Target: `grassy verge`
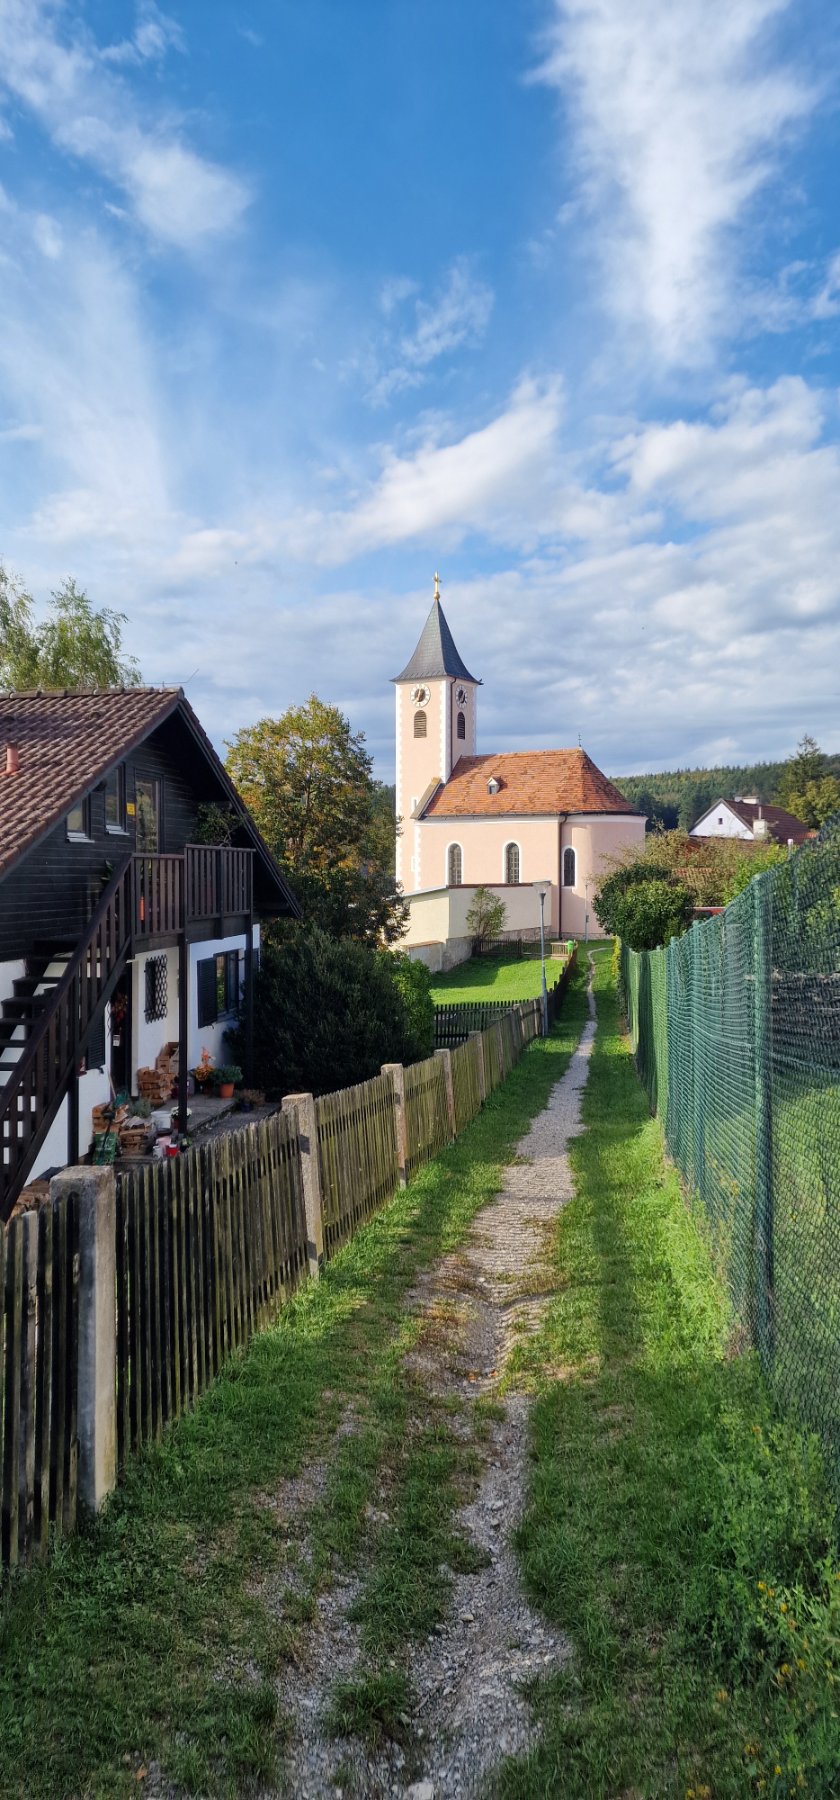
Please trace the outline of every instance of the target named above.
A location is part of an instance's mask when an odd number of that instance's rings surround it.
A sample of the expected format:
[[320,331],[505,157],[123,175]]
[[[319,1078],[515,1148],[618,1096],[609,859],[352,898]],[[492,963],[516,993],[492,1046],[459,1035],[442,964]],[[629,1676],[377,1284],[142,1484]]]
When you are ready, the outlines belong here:
[[[487,1000],[496,1000],[513,1002],[537,997],[541,991],[541,964],[539,958],[514,959],[480,957],[473,958],[446,974],[434,977],[431,991],[435,1003],[440,1004]],[[546,958],[547,984],[552,987],[560,978],[563,966],[560,959]]]
[[727,1311],[673,1172],[664,1165],[660,1126],[651,1118],[625,1042],[608,952],[595,955],[599,1024],[583,1112],[586,1131],[571,1147],[578,1192],[559,1220],[556,1247],[557,1292],[540,1335],[519,1350],[517,1376],[534,1386],[532,1484],[518,1543],[527,1587],[542,1609],[570,1634],[576,1651],[567,1669],[534,1694],[545,1737],[529,1760],[507,1766],[500,1788],[506,1800],[567,1796],[688,1797],[840,1793],[840,1573],[830,1554],[833,1526],[816,1445],[772,1417],[754,1359],[727,1355]]
[[[364,1641],[373,1659],[428,1628],[446,1604],[447,1581],[439,1566],[464,1554],[453,1536],[453,1514],[470,1451],[458,1448],[442,1405],[432,1413],[406,1379],[402,1355],[417,1327],[405,1312],[406,1295],[423,1269],[459,1243],[475,1214],[498,1190],[501,1168],[568,1062],[582,1023],[583,1003],[579,983],[551,1040],[535,1043],[459,1142],[428,1167],[336,1258],[317,1287],[303,1290],[157,1449],[137,1459],[100,1520],[4,1591],[0,1618],[0,1795],[55,1800],[59,1796],[112,1797],[143,1790],[137,1780],[153,1760],[192,1793],[240,1795],[271,1781],[288,1725],[278,1706],[278,1680],[319,1585],[366,1553],[373,1528],[375,1552],[359,1599]],[[275,1500],[279,1484],[322,1455],[328,1463],[325,1489],[306,1509],[306,1556]],[[342,1697],[348,1716],[375,1714],[385,1724],[398,1699],[393,1685],[372,1672],[368,1695]],[[286,1569],[292,1579],[279,1615],[273,1602]],[[369,1509],[386,1495],[381,1524],[371,1528]],[[336,1436],[338,1422],[350,1419],[354,1430]]]

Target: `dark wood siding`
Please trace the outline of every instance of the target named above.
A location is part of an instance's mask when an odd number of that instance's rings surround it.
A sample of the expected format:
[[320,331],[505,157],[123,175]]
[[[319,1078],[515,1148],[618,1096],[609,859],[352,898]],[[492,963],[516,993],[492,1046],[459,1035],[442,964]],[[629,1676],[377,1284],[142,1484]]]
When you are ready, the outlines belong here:
[[[0,961],[28,957],[37,941],[55,945],[77,941],[112,870],[134,848],[135,818],[129,813],[125,835],[105,832],[105,793],[103,784],[91,792],[91,842],[68,842],[63,821],[0,881]],[[223,798],[221,787],[195,741],[177,716],[161,724],[126,761],[126,801],[133,804],[135,774],[156,775],[162,782],[161,852],[180,853],[193,836],[198,803]]]

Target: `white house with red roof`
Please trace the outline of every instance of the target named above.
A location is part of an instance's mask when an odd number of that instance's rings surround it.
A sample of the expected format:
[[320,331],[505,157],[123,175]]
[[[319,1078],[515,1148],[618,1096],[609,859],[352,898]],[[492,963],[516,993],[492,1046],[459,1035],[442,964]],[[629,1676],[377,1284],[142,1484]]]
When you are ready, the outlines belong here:
[[784,808],[763,802],[756,797],[738,797],[730,800],[721,798],[698,819],[689,833],[694,838],[720,837],[735,838],[745,842],[771,841],[781,845],[790,844],[799,845],[811,834],[807,826]]
[[432,607],[414,652],[396,680],[396,811],[402,827],[397,842],[397,874],[410,903],[410,925],[403,945],[441,969],[469,955],[471,939],[465,922],[477,885],[486,886],[505,900],[507,933],[533,932],[539,923],[539,902],[532,883],[547,880],[546,924],[553,938],[601,934],[591,906],[598,882],[615,857],[645,838],[645,821],[581,748],[478,754],[477,719],[480,680],[470,673],[457,649],[441,605],[437,576]]

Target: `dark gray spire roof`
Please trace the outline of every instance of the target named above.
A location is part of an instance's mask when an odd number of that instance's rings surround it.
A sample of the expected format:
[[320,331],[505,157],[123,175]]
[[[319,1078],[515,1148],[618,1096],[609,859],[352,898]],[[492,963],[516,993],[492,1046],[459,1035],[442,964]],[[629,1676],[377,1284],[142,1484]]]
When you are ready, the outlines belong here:
[[481,686],[480,681],[471,675],[459,654],[439,601],[436,597],[416,647],[405,668],[394,680],[400,682],[404,681],[455,677]]

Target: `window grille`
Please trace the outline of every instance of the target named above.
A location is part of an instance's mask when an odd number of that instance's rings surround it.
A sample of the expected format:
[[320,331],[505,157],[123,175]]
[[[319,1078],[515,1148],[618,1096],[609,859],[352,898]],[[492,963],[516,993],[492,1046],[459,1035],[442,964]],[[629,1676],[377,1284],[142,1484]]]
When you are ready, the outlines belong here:
[[576,853],[573,847],[567,847],[563,854],[563,883],[564,887],[574,888],[576,884]]
[[462,885],[462,851],[460,845],[453,845],[449,847],[448,860],[448,884],[453,887]]
[[145,965],[145,1020],[150,1023],[166,1017],[168,1006],[167,981],[167,959],[165,954],[148,958]]
[[518,885],[520,880],[520,854],[518,845],[511,843],[505,849],[505,882],[510,885]]

